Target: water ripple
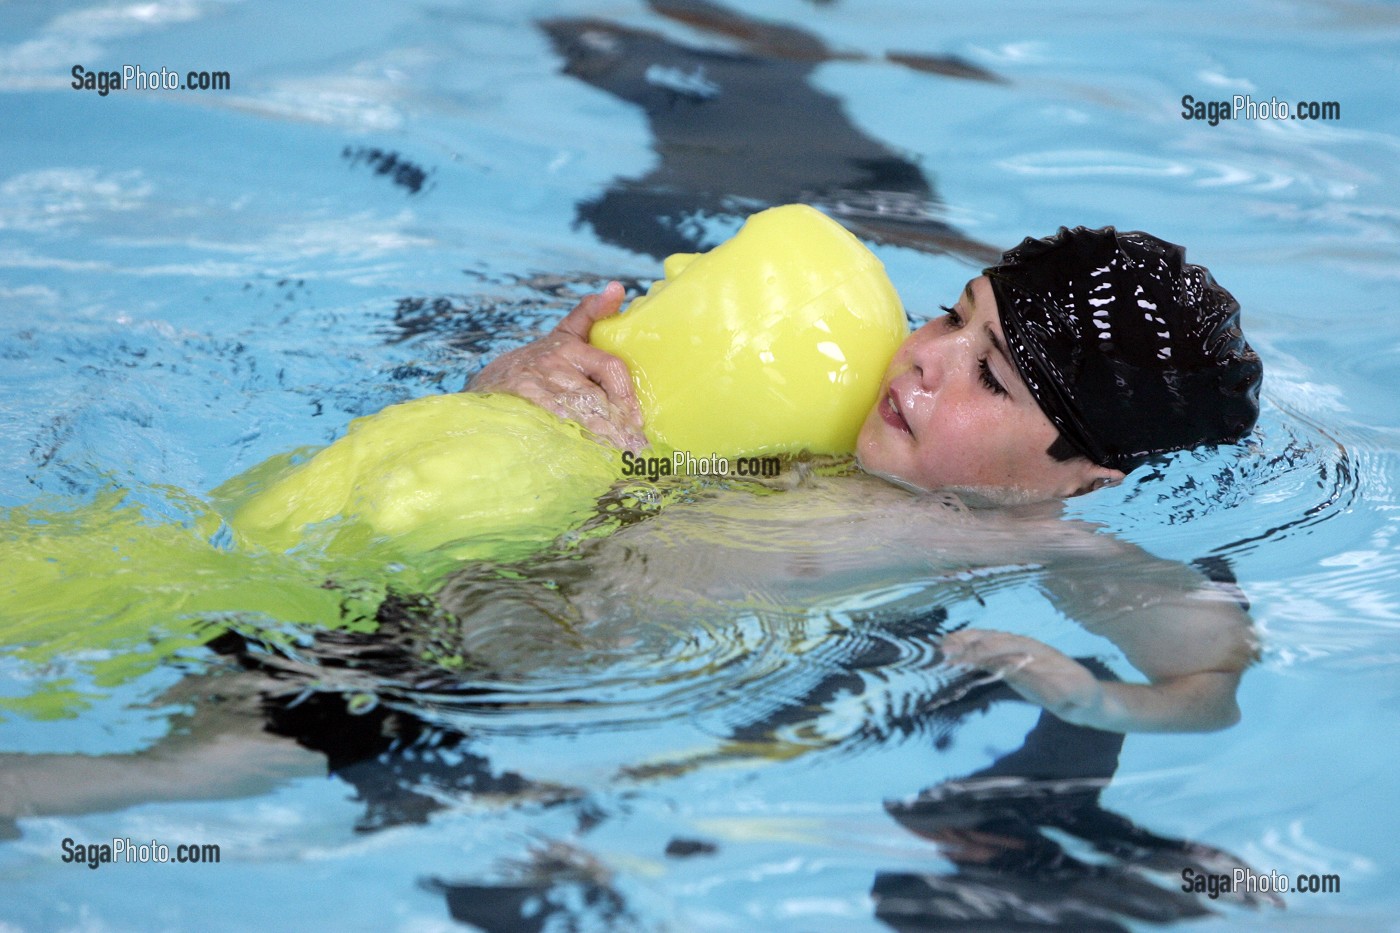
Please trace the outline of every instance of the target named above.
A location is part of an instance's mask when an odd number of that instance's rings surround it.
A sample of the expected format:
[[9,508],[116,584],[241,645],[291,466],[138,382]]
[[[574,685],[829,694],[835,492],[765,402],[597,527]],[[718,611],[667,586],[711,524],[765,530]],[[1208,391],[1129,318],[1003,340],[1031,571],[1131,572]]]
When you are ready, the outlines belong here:
[[1179,453],[1141,470],[1111,494],[1096,494],[1093,502],[1074,507],[1086,517],[1119,528],[1133,529],[1134,539],[1145,545],[1169,545],[1181,536],[1181,525],[1193,526],[1193,537],[1209,543],[1208,553],[1232,558],[1304,533],[1347,512],[1355,504],[1367,479],[1358,471],[1357,453],[1322,425],[1278,402],[1265,408],[1251,441],[1217,450],[1203,449]]
[[[710,612],[685,629],[666,621],[626,643],[601,643],[551,618],[532,625],[512,599],[513,613],[497,644],[462,638],[482,649],[476,659],[512,669],[453,668],[445,656],[461,643],[444,627],[456,624],[422,602],[405,600],[381,614],[381,630],[372,634],[318,633],[295,645],[271,645],[246,634],[244,657],[282,681],[284,701],[296,704],[310,691],[342,694],[351,713],[370,711],[382,703],[465,735],[527,736],[614,733],[685,723],[712,739],[710,749],[677,749],[633,775],[682,770],[717,759],[751,755],[779,760],[822,749],[847,753],[921,731],[920,719],[952,683],[952,674],[940,665],[936,642],[948,618],[942,610],[890,618],[875,595],[865,594],[862,610]],[[908,605],[907,586],[886,593],[892,601]],[[445,658],[438,665],[423,661],[424,655]],[[540,635],[553,625],[553,644]],[[633,618],[627,626],[646,627]]]

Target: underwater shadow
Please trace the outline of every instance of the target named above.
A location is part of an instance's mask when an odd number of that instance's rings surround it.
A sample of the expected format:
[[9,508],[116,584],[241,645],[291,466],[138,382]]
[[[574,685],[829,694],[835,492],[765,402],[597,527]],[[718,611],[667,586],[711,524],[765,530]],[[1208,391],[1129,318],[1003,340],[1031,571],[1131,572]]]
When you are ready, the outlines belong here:
[[[714,217],[740,217],[771,206],[801,202],[821,208],[858,235],[872,241],[956,256],[982,265],[994,261],[1000,252],[963,234],[942,220],[942,204],[919,165],[855,127],[838,99],[817,89],[809,80],[816,67],[825,62],[873,60],[864,55],[832,50],[817,36],[797,28],[755,20],[703,0],[650,0],[651,11],[729,48],[688,46],[655,32],[596,18],[552,18],[539,23],[564,61],[565,73],[644,110],[660,164],[640,178],[615,180],[602,195],[578,203],[577,218],[606,242],[657,258],[709,248],[704,221]],[[1002,78],[955,57],[888,52],[882,61],[955,79],[1002,83]]]
[[[932,843],[930,872],[876,871],[871,890],[875,918],[901,933],[930,930],[1127,930],[1133,922],[1167,923],[1215,914],[1205,895],[1181,890],[1182,872],[1219,876],[1247,866],[1235,856],[1206,844],[1157,834],[1102,806],[1100,797],[1116,773],[1124,735],[1070,724],[1043,710],[1020,746],[976,773],[934,785],[905,800],[885,801],[885,809],[902,827]],[[534,781],[521,773],[496,771],[466,733],[452,724],[451,710],[494,706],[490,691],[423,661],[424,635],[445,623],[441,610],[427,597],[391,594],[379,608],[375,633],[322,632],[294,651],[231,632],[212,643],[217,651],[268,677],[263,699],[266,729],[326,756],[328,772],[353,787],[365,810],[355,830],[366,833],[428,821],[434,813],[470,797],[496,797],[509,804],[570,811],[579,839],[608,817],[584,790]],[[420,887],[442,896],[453,919],[492,933],[554,929],[645,929],[610,867],[579,844],[543,839],[518,860],[492,869],[491,878],[421,878]],[[1027,702],[1004,684],[968,676],[911,706],[881,709],[866,738],[932,737],[937,748],[948,747],[961,723],[1002,703]],[[727,736],[733,746],[751,750],[803,721],[813,721],[867,688],[862,672],[877,672],[898,654],[889,641],[873,640],[868,649],[804,692]],[[935,640],[947,631],[947,614],[938,609],[894,623],[894,637]],[[712,854],[719,843],[673,838],[655,847],[669,859]],[[1078,658],[1100,680],[1118,679],[1101,661]],[[649,771],[645,779],[663,778],[706,762]],[[1236,902],[1254,908],[1265,901],[1245,895]]]

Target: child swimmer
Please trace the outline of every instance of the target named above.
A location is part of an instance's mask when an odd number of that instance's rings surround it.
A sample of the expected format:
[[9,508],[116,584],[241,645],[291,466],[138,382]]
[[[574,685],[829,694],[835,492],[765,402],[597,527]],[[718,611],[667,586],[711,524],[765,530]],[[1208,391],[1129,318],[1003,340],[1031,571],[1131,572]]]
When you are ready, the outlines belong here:
[[[864,470],[915,490],[950,490],[999,504],[1066,498],[1118,481],[1152,456],[1204,445],[1233,443],[1248,434],[1257,418],[1262,365],[1240,330],[1238,302],[1202,267],[1184,263],[1184,249],[1146,234],[1079,228],[1039,240],[1029,238],[965,287],[954,306],[907,338],[888,366],[876,403],[866,416],[858,438],[857,459]],[[493,360],[467,385],[470,391],[512,393],[580,424],[621,449],[644,449],[643,413],[625,361],[588,343],[593,325],[619,312],[624,294],[615,281],[599,294],[587,297],[547,336]]]
[[[946,313],[909,336],[894,355],[858,434],[857,461],[864,472],[910,490],[952,493],[969,504],[1015,506],[1051,502],[1114,483],[1154,456],[1203,445],[1234,443],[1250,433],[1257,417],[1262,364],[1241,333],[1238,302],[1201,267],[1184,262],[1184,249],[1143,233],[1063,228],[1054,237],[1026,240],[968,284]],[[1014,689],[1070,722],[1118,731],[1169,731],[1223,728],[1239,718],[1233,692],[1255,652],[1251,628],[1241,609],[1185,579],[1154,589],[1165,578],[1156,561],[1107,536],[1086,535],[1074,568],[1056,567],[1043,584],[1066,613],[1118,644],[1151,684],[1100,683],[1082,664],[1032,638],[973,628],[945,636],[941,647],[948,661],[1001,674]],[[640,450],[646,445],[641,407],[625,362],[588,342],[593,327],[620,311],[623,289],[612,282],[602,293],[587,297],[547,336],[490,362],[468,385],[468,391],[512,393],[579,424],[621,449]],[[1143,585],[1100,579],[1105,557],[1141,574]],[[932,527],[890,547],[939,551]],[[1031,542],[1032,560],[1048,559]]]
[[[921,613],[930,599],[965,600],[970,568],[1028,581],[1068,618],[1113,642],[1148,683],[1100,682],[1085,665],[1034,637],[967,628],[941,636],[944,660],[999,676],[1022,696],[1070,723],[1112,731],[1200,731],[1225,728],[1238,720],[1237,684],[1256,651],[1251,624],[1241,606],[1190,569],[1060,517],[1055,500],[1116,481],[1156,453],[1243,438],[1256,420],[1260,364],[1239,331],[1237,303],[1201,267],[1185,265],[1181,249],[1146,235],[1080,229],[1021,244],[967,285],[947,313],[906,338],[888,365],[854,442],[863,474],[815,478],[793,494],[702,499],[581,542],[542,574],[515,575],[519,599],[502,599],[501,575],[487,562],[482,590],[472,562],[434,594],[434,602],[459,617],[460,649],[495,674],[577,663],[579,643],[628,647],[673,610],[689,620],[724,617],[725,602],[741,613],[828,606],[853,593],[914,589]],[[210,721],[158,746],[146,757],[4,756],[11,794],[0,794],[0,815],[88,812],[149,800],[242,794],[270,775],[323,772],[325,762],[266,730],[237,703],[193,704]],[[623,360],[589,343],[595,325],[619,311],[623,290],[616,283],[582,301],[548,336],[492,361],[469,384],[470,391],[513,394],[583,426],[620,449],[647,446],[637,389]],[[943,494],[953,492],[961,501],[996,502],[1003,508],[950,508]],[[556,617],[583,622],[565,640]],[[231,693],[195,684],[189,694]]]

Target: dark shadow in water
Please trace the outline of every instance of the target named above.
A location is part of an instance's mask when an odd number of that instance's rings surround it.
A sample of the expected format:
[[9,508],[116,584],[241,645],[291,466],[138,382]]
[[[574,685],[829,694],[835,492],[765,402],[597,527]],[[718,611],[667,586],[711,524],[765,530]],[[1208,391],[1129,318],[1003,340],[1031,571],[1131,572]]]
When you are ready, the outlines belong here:
[[419,195],[432,188],[431,178],[436,169],[426,169],[395,151],[380,149],[376,147],[354,146],[346,145],[340,154],[352,167],[363,163],[373,170],[376,175],[388,178],[392,183],[405,189],[412,195]]
[[389,343],[393,344],[428,336],[453,352],[453,364],[460,364],[460,353],[482,357],[517,346],[543,335],[586,293],[601,291],[611,279],[618,279],[632,296],[645,292],[645,284],[637,278],[579,273],[557,273],[493,278],[468,270],[481,284],[474,293],[405,296],[396,301],[391,320],[383,328]]
[[[1101,806],[1100,796],[1116,772],[1124,735],[1069,724],[1044,711],[1020,748],[972,775],[928,788],[908,801],[886,801],[886,810],[907,829],[934,842],[955,870],[944,873],[878,872],[871,892],[878,918],[901,933],[932,930],[999,931],[1037,930],[1126,931],[1128,922],[1173,923],[1214,913],[1199,896],[1182,891],[1183,872],[1218,877],[1249,866],[1228,852],[1200,843],[1158,835]],[[1003,683],[984,685],[932,711],[939,718],[958,720],[1000,701],[1024,702]],[[1192,563],[1246,610],[1249,605],[1228,559],[1214,554]],[[1250,907],[1282,903],[1275,896],[1244,894],[1229,899]],[[1095,658],[1077,658],[1101,680],[1118,679]],[[1067,837],[1087,845],[1096,855],[1074,855],[1061,840]]]
[[[1152,833],[1101,806],[1100,794],[1116,772],[1123,735],[1075,726],[1044,712],[1021,746],[977,773],[931,787],[907,801],[886,801],[886,809],[900,824],[937,845],[929,860],[952,871],[877,872],[872,889],[876,917],[896,930],[1123,930],[1133,921],[1163,923],[1209,915],[1207,901],[1179,890],[1182,870],[1221,874],[1245,863],[1216,848]],[[471,737],[442,722],[434,711],[494,706],[482,689],[459,686],[459,675],[422,662],[424,643],[444,624],[443,613],[427,598],[390,595],[379,608],[377,633],[318,633],[313,644],[293,651],[263,645],[229,632],[212,646],[270,679],[263,700],[266,728],[327,756],[329,771],[354,787],[366,810],[356,829],[365,832],[426,821],[433,812],[469,795],[500,795],[519,805],[572,807],[581,834],[605,817],[581,790],[535,783],[522,774],[495,771],[486,757],[471,750]],[[499,873],[506,881],[424,879],[424,887],[442,895],[453,918],[489,931],[642,927],[606,867],[583,849],[552,841]],[[1003,684],[967,680],[911,708],[885,709],[871,728],[881,736],[933,734],[940,748],[950,743],[959,723],[1001,702],[1025,702]],[[793,725],[826,714],[832,700],[864,693],[866,673],[899,659],[892,641],[873,640],[869,649],[796,698],[728,737],[750,749]],[[899,638],[936,638],[946,630],[947,614],[937,610],[897,624]],[[712,854],[719,846],[710,841],[672,839],[657,850],[673,858]],[[1116,679],[1098,660],[1080,658],[1100,679]],[[1068,836],[1097,853],[1091,860],[1066,848]]]
[[[1179,889],[1182,869],[1216,874],[1244,864],[1223,851],[1197,843],[1157,835],[1102,807],[1099,796],[1116,771],[1123,735],[1068,724],[1044,711],[1020,748],[977,773],[932,787],[906,801],[886,801],[886,810],[907,829],[935,843],[941,856],[955,866],[951,872],[879,872],[872,888],[877,917],[896,930],[1126,930],[1129,920],[1165,923],[1212,914],[1200,899]],[[1000,701],[1024,701],[998,683],[978,690],[937,711],[939,716],[960,719]],[[1068,835],[1099,854],[1092,861],[1072,853],[1062,840]],[[1117,679],[1095,659],[1078,658],[1102,679]]]
[[[777,204],[801,202],[821,207],[859,235],[878,242],[959,256],[980,263],[994,262],[999,252],[962,234],[941,220],[942,205],[922,170],[913,161],[855,127],[838,100],[814,87],[809,80],[817,65],[833,60],[865,60],[866,56],[833,51],[818,37],[795,27],[762,22],[702,0],[650,0],[653,12],[726,44],[731,50],[684,45],[655,32],[600,19],[550,19],[539,23],[565,61],[564,72],[643,109],[660,163],[642,178],[616,180],[601,196],[579,203],[577,216],[604,241],[656,257],[709,248],[703,221],[714,216],[737,217]],[[1001,82],[999,77],[957,58],[891,52],[885,60],[907,67],[960,79]]]
[[624,931],[650,928],[629,909],[625,898],[612,884],[609,871],[584,851],[557,843],[538,848],[525,860],[510,866],[518,881],[491,884],[449,883],[433,878],[421,882],[425,889],[444,896],[451,918],[490,933],[538,933],[545,930],[576,931]]
[[319,631],[309,652],[294,652],[258,643],[230,630],[209,643],[209,647],[268,677],[261,701],[266,731],[293,739],[302,747],[326,756],[328,772],[353,786],[366,809],[354,828],[361,833],[422,822],[453,800],[473,795],[499,795],[551,804],[578,798],[567,790],[539,785],[512,771],[496,773],[488,759],[470,750],[470,738],[456,730],[437,725],[403,700],[421,694],[464,705],[490,706],[479,689],[458,687],[441,669],[426,666],[417,653],[420,642],[405,636],[405,627],[428,623],[433,613],[425,600],[391,597],[378,612],[379,632],[370,633]]
[[[839,100],[811,85],[812,72],[823,62],[876,61],[865,55],[832,50],[818,37],[795,27],[762,22],[703,0],[650,0],[655,14],[727,46],[728,50],[685,45],[656,32],[596,18],[548,19],[539,24],[564,62],[564,72],[644,110],[660,164],[640,178],[615,179],[602,194],[579,202],[576,217],[605,242],[657,258],[713,247],[705,222],[712,217],[737,219],[772,205],[800,202],[815,205],[867,240],[957,256],[984,266],[1001,253],[946,224],[942,203],[919,164],[853,125]],[[600,289],[612,277],[556,271],[514,281],[533,293],[522,299],[513,287],[510,294],[405,296],[398,301],[387,329],[391,343],[432,334],[453,350],[484,358],[542,335],[585,291]],[[950,78],[1002,84],[1001,77],[956,57],[887,52],[881,62]],[[342,155],[354,164],[363,161],[415,193],[431,174],[391,152],[347,146]],[[409,374],[420,384],[440,385],[440,373]],[[644,290],[640,281],[623,278],[630,295]],[[936,114],[937,101],[927,101],[927,113]],[[468,269],[489,288],[494,283]]]

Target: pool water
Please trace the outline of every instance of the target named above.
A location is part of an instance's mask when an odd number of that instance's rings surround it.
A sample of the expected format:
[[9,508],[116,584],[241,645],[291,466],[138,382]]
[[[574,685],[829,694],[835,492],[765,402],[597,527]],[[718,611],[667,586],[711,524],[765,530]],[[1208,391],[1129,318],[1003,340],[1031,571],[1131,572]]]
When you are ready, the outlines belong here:
[[[739,32],[716,29],[707,5],[573,2],[343,5],[159,0],[138,4],[10,4],[0,7],[0,426],[0,506],[6,508],[0,683],[0,754],[105,756],[140,769],[174,738],[199,739],[233,664],[277,670],[318,716],[320,696],[345,697],[359,718],[411,744],[386,770],[252,774],[183,788],[76,814],[21,817],[0,840],[0,929],[455,929],[494,905],[531,929],[888,930],[897,885],[937,878],[946,912],[1018,901],[1046,927],[1385,930],[1400,924],[1394,737],[1400,716],[1400,492],[1400,288],[1400,113],[1395,106],[1400,11],[1386,3],[1181,4],[1128,14],[1108,2],[931,7],[915,2],[750,2]],[[1039,722],[1029,704],[988,700],[935,662],[936,634],[962,625],[1020,630],[1131,678],[1120,656],[1048,603],[1034,569],[1010,559],[967,570],[867,577],[805,598],[669,604],[577,657],[558,645],[510,685],[332,670],[393,638],[362,635],[385,593],[328,591],[305,565],[256,561],[221,539],[207,493],[275,454],[335,440],[352,418],[425,394],[456,390],[490,356],[544,331],[584,292],[611,278],[642,285],[658,274],[661,251],[714,244],[766,203],[801,199],[824,205],[872,240],[916,321],[937,313],[995,248],[1066,225],[1120,224],[1184,243],[1238,298],[1267,371],[1259,429],[1246,446],[1180,458],[1069,504],[1068,513],[1164,561],[1229,568],[1250,602],[1263,653],[1240,685],[1241,723],[1222,733],[1128,736],[1097,805],[1166,840],[1190,840],[1266,873],[1337,875],[1339,893],[1285,893],[1283,907],[1141,893],[1179,890],[1179,876],[1053,828],[1043,833],[1110,889],[1099,896],[1053,872],[1010,880],[961,869],[885,809],[1003,759]],[[63,839],[218,843],[218,864],[83,866],[61,862]],[[75,66],[228,71],[230,90],[109,93],[69,87]],[[1338,101],[1336,122],[1183,120],[1180,99]],[[787,543],[738,499],[699,504],[696,533],[782,556]],[[548,554],[526,569],[567,586],[577,562]],[[495,576],[480,584],[493,600],[529,599]],[[1106,754],[1101,737],[1074,733],[1085,760]],[[309,630],[328,620],[346,627],[313,645]],[[812,715],[757,727],[797,704]],[[201,645],[231,626],[222,657]],[[617,79],[597,64],[621,48]]]

